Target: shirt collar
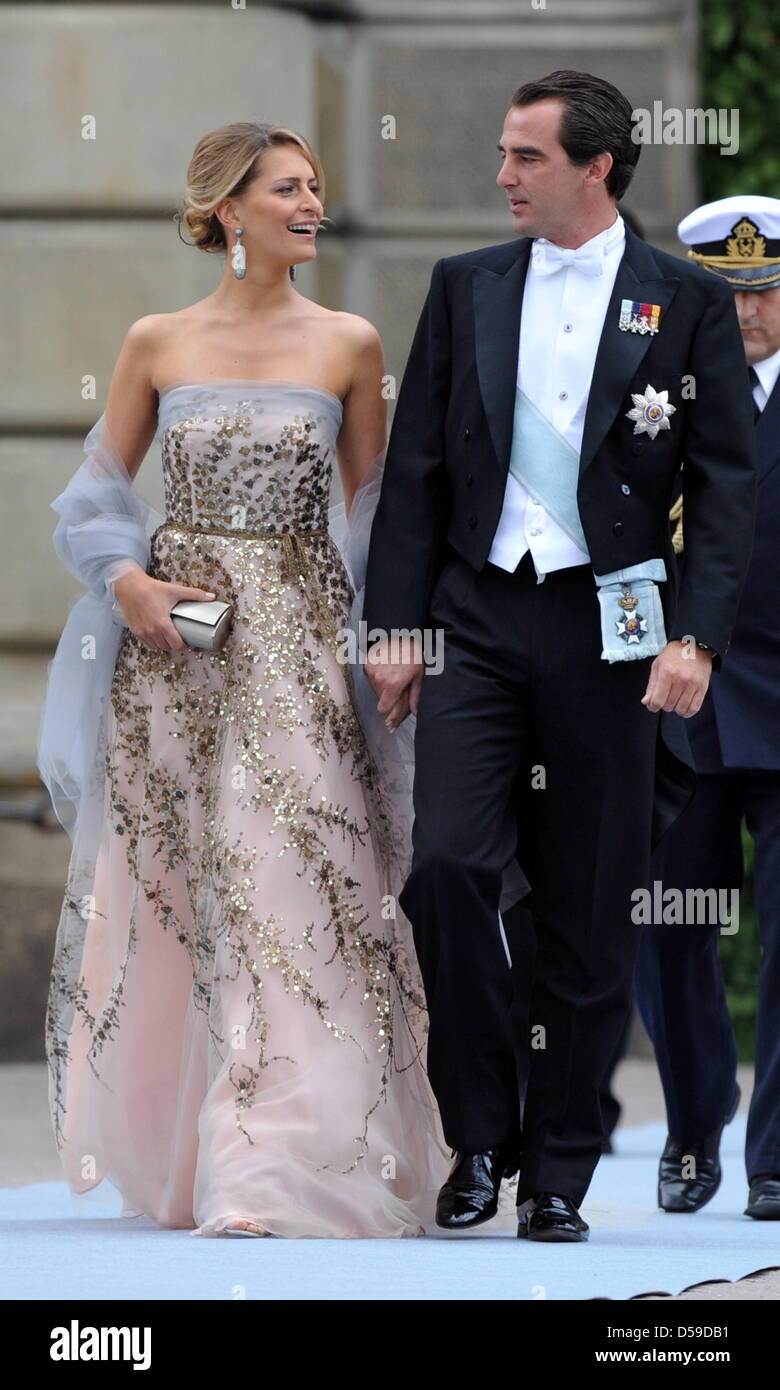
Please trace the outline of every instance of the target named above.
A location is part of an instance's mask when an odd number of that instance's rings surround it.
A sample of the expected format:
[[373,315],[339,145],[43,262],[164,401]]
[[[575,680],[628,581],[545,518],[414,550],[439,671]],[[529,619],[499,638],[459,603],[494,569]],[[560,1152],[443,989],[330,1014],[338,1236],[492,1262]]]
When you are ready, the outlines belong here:
[[[615,222],[584,243],[580,249],[587,247],[601,251],[604,257],[616,250],[618,246],[622,246],[625,240],[625,223],[617,209]],[[552,244],[547,238],[541,237],[534,239],[543,245]]]
[[780,348],[775,353],[763,360],[753,364],[757,376],[767,396],[771,396],[780,371]]

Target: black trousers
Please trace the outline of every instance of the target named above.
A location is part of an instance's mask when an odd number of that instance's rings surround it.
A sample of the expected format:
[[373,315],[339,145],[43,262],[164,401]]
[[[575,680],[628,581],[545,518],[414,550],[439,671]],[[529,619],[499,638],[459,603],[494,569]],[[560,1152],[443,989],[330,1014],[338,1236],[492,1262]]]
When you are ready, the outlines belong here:
[[[652,855],[650,874],[667,888],[741,889],[743,878],[741,823],[744,814],[755,845],[754,890],[762,954],[759,970],[756,1045],[755,1085],[749,1112],[745,1155],[748,1181],[761,1173],[780,1174],[780,1031],[776,1025],[780,998],[780,775],[776,772],[724,772],[699,775],[694,797]],[[737,1054],[718,951],[719,925],[696,923],[688,925],[656,924],[645,927],[636,969],[636,1000],[654,1047],[664,1090],[670,1134],[682,1143],[708,1135],[724,1120],[734,1097]]]
[[[527,1041],[530,1029],[530,999],[537,945],[532,908],[532,894],[501,913],[503,927],[511,963],[513,991],[512,1026],[521,1103],[524,1101],[528,1079],[528,1056]],[[623,1107],[612,1090],[613,1075],[625,1053],[631,1029],[633,1009],[628,1015],[609,1067],[603,1078],[600,1094],[600,1102],[606,1138],[610,1138],[619,1122]]]
[[[412,924],[429,1010],[428,1070],[450,1147],[473,1152],[496,1145],[518,1128],[521,1118],[515,1047],[526,1051],[528,1081],[522,1121],[526,1139],[517,1202],[545,1190],[582,1202],[600,1155],[604,1125],[598,1096],[626,1023],[641,927],[631,922],[632,892],[647,885],[658,716],[641,704],[651,666],[648,661],[602,662],[598,599],[590,565],[554,571],[539,585],[529,553],[511,574],[488,563],[479,574],[453,553],[440,575],[431,600],[429,623],[443,632],[443,670],[424,676],[416,728],[413,861],[399,902]],[[530,997],[529,1035],[519,1040],[513,1035],[512,980],[498,913],[502,872],[516,850],[531,887],[537,947]]]

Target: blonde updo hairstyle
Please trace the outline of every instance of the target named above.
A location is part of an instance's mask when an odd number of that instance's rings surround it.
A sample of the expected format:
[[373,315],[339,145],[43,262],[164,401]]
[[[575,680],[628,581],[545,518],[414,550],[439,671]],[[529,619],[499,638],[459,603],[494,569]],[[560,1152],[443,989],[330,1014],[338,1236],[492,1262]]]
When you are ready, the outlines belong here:
[[[185,243],[208,253],[226,253],[227,239],[225,229],[214,210],[226,196],[240,196],[260,173],[263,153],[273,147],[289,144],[297,147],[311,165],[319,184],[318,198],[324,203],[324,173],[318,156],[306,138],[289,128],[266,123],[234,122],[209,133],[198,141],[188,166],[184,196],[175,216],[179,238]],[[181,233],[182,224],[193,239],[187,242]],[[293,279],[293,266],[289,275]]]

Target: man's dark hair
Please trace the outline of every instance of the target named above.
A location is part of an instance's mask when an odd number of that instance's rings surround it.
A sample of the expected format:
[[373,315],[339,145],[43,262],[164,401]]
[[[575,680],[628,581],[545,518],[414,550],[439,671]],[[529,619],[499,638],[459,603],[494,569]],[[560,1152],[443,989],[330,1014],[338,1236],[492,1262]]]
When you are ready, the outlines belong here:
[[588,73],[571,70],[558,70],[540,79],[523,84],[512,97],[512,106],[524,106],[548,99],[560,99],[563,107],[558,139],[571,162],[579,167],[605,151],[611,154],[614,163],[604,182],[608,193],[617,200],[624,194],[632,178],[642,145],[632,139],[632,108],[626,97],[615,87],[605,80]]

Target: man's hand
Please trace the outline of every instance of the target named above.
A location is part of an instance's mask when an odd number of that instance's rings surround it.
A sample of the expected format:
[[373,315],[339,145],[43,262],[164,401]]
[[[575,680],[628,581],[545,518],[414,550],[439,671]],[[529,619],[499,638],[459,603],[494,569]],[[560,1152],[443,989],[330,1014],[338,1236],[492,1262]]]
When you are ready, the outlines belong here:
[[398,640],[382,638],[367,652],[366,675],[374,691],[379,697],[377,708],[378,712],[387,715],[386,726],[393,733],[410,712],[416,714],[424,668],[418,642],[400,644]]
[[653,661],[646,691],[642,701],[651,712],[662,709],[687,718],[697,713],[701,707],[708,688],[712,667],[712,653],[699,648],[689,642],[673,639]]

